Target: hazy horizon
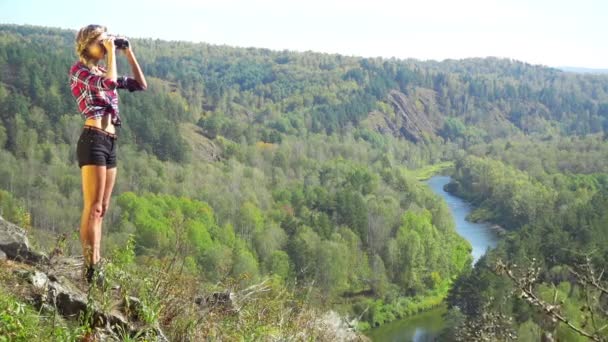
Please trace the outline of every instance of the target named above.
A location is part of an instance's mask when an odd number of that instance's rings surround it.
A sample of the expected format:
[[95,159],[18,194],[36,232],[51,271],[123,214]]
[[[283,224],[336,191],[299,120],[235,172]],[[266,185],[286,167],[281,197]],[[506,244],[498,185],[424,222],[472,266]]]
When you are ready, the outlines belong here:
[[497,57],[517,60],[531,64],[560,68],[564,67],[601,70],[608,69],[608,47],[599,43],[608,31],[602,23],[602,13],[608,13],[608,4],[593,0],[581,1],[574,5],[564,1],[539,1],[529,4],[522,0],[468,0],[457,3],[435,0],[422,4],[382,0],[372,3],[361,1],[315,0],[287,3],[275,0],[251,1],[213,1],[174,0],[169,7],[161,0],[148,1],[144,7],[135,1],[122,4],[115,0],[103,2],[112,12],[88,14],[69,2],[61,1],[50,3],[32,0],[16,2],[0,1],[0,23],[52,27],[76,30],[90,23],[104,24],[112,32],[135,38],[147,38],[243,47],[265,48],[274,50],[309,51],[354,56],[443,61],[449,59]]

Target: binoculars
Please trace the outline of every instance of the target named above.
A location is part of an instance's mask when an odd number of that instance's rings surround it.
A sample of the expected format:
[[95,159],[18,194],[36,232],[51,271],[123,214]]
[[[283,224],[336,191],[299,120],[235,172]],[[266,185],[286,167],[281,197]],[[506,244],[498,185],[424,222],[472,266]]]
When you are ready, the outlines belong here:
[[[128,47],[129,47],[129,41],[125,38],[114,36],[112,37],[115,37],[114,42],[114,46],[118,49],[124,49]],[[103,48],[103,44],[101,44],[102,46]]]
[[114,40],[114,44],[117,49],[123,49],[129,47],[129,41],[125,38],[117,38]]

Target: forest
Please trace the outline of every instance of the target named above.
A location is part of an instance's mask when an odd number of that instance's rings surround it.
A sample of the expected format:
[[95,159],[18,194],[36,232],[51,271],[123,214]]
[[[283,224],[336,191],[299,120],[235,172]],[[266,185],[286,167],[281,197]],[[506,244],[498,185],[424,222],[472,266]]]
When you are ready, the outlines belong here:
[[[608,224],[605,210],[608,203],[608,76],[572,73],[507,59],[494,58],[435,61],[350,57],[326,53],[278,51],[154,39],[133,39],[133,47],[148,82],[147,92],[120,93],[121,117],[117,182],[104,226],[102,256],[124,248],[127,241],[133,241],[133,260],[123,267],[150,265],[180,256],[184,271],[204,288],[232,282],[241,289],[271,277],[278,288],[304,298],[307,304],[357,318],[360,331],[446,303],[449,308],[445,339],[474,340],[473,331],[501,331],[494,338],[507,341],[512,335],[533,337],[547,331],[565,340],[586,338],[564,324],[551,321],[512,293],[518,284],[496,270],[495,265],[534,265],[540,269],[534,288],[543,298],[553,296],[554,287],[573,323],[606,340],[606,293],[580,285],[569,269],[584,260],[597,267],[608,264]],[[0,24],[0,216],[25,228],[39,248],[51,250],[58,235],[66,234],[69,254],[81,254],[78,233],[82,202],[80,173],[76,161],[76,144],[83,122],[69,90],[68,69],[75,61],[73,30]],[[496,222],[509,232],[496,249],[471,266],[471,245],[456,233],[447,205],[418,179],[419,170],[446,162],[453,162],[453,181],[447,189],[475,205],[471,220]],[[587,289],[597,300],[587,305],[595,317],[577,315]],[[188,334],[182,324],[171,324],[171,336]],[[130,73],[125,58],[118,56],[119,75]],[[160,300],[158,317],[168,316],[171,305]],[[507,319],[480,321],[488,313]],[[233,334],[250,334],[246,328]]]

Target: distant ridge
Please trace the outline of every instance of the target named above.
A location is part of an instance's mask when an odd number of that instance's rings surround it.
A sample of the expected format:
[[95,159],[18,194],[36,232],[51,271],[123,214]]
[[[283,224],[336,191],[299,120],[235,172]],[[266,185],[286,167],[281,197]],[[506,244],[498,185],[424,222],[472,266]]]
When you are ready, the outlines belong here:
[[596,69],[592,68],[574,67],[562,66],[564,67],[556,67],[559,69],[568,72],[580,73],[589,74],[608,74],[608,69]]

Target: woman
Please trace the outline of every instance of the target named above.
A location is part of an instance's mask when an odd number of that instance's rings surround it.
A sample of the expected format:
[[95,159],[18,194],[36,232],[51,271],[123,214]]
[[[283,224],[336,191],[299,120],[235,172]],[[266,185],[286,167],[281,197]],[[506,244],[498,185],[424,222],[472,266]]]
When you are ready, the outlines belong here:
[[[82,212],[80,228],[80,236],[84,257],[84,276],[90,284],[94,277],[103,283],[103,275],[99,269],[102,221],[108,209],[117,171],[116,149],[118,135],[116,129],[121,123],[118,107],[117,89],[126,89],[130,91],[145,90],[147,86],[144,76],[129,44],[126,48],[117,49],[114,42],[115,38],[107,34],[107,27],[100,25],[89,25],[79,30],[76,39],[76,50],[79,60],[72,65],[69,72],[71,91],[75,98],[79,109],[86,119],[77,144],[78,163],[81,170],[84,207]],[[115,56],[116,50],[123,51],[130,64],[134,77],[124,76],[117,77]],[[98,63],[105,58],[105,68]]]

